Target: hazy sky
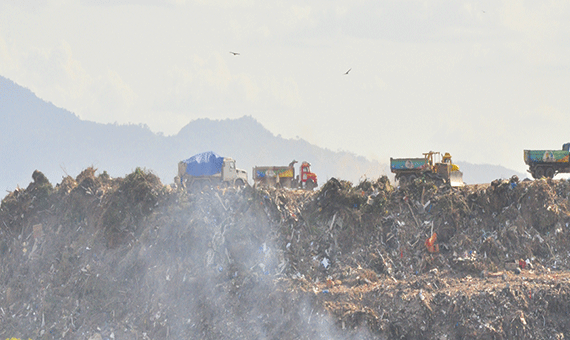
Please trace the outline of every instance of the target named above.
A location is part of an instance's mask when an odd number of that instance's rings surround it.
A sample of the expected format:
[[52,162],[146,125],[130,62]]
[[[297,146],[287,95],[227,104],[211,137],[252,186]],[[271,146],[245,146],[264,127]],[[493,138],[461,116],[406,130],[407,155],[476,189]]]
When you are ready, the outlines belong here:
[[558,148],[570,139],[570,1],[458,0],[315,1],[279,0],[266,1],[186,0],[157,1],[111,0],[4,0],[0,2],[0,74],[35,92],[39,97],[71,111],[83,119],[106,123],[144,123],[153,131],[174,134],[192,120],[205,117],[219,119],[252,116],[272,132],[287,138],[299,137],[328,149],[349,151],[386,163],[390,157],[414,157],[430,150],[451,152],[455,160],[503,165],[524,172],[523,148]]

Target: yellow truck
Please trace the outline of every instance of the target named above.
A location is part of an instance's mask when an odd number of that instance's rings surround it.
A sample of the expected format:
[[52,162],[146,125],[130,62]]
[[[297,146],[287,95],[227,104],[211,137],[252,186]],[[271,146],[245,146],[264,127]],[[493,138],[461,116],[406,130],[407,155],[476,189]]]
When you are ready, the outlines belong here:
[[310,170],[310,163],[306,162],[302,162],[300,168],[300,176],[295,177],[295,169],[294,165],[298,162],[294,160],[287,166],[257,166],[252,168],[252,177],[255,185],[259,185],[269,187],[296,188],[301,188],[311,190],[317,187],[317,175]]

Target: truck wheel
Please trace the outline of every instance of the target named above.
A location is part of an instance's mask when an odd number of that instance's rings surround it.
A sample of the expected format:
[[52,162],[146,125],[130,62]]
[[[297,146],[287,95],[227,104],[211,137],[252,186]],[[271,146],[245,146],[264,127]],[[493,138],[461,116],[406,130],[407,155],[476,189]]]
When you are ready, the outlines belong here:
[[554,177],[555,173],[554,169],[552,167],[548,167],[545,172],[545,177],[553,179],[552,178]]
[[399,185],[402,186],[406,184],[408,180],[407,176],[403,175],[401,175],[398,180],[399,181]]
[[545,173],[544,168],[540,167],[537,167],[535,171],[536,177],[535,175],[535,179],[539,179],[543,177],[544,177]]
[[241,188],[243,188],[245,185],[244,181],[241,179],[237,179],[235,182],[235,186]]
[[312,179],[310,179],[306,181],[306,189],[309,190],[313,190],[316,186],[316,185]]
[[415,174],[413,174],[409,176],[408,179],[410,183],[414,181],[417,177]]

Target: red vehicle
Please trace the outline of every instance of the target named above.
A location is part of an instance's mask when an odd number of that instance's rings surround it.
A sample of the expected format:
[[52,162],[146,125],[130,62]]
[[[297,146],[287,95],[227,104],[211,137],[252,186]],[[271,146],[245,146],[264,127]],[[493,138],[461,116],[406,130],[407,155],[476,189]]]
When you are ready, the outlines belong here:
[[310,163],[306,162],[302,162],[299,170],[299,175],[295,176],[295,170],[294,165],[298,162],[294,160],[287,166],[257,166],[253,168],[253,178],[255,185],[270,187],[297,188],[301,188],[311,190],[317,187],[317,176],[310,171]]
[[311,190],[318,186],[317,181],[317,176],[316,174],[311,172],[310,169],[311,164],[307,162],[303,162],[300,167],[300,182],[297,178],[300,187],[310,190]]

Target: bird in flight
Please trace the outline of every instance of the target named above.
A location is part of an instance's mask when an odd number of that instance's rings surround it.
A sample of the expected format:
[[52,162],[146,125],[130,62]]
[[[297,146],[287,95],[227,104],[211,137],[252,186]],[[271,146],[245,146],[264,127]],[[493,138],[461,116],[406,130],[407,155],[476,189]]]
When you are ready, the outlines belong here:
[[228,52],[235,56],[236,55],[240,55],[240,53],[236,52],[229,51],[231,52]]
[[351,68],[347,70],[344,74],[344,75],[348,75],[351,70]]

